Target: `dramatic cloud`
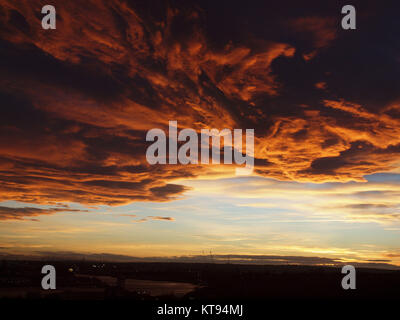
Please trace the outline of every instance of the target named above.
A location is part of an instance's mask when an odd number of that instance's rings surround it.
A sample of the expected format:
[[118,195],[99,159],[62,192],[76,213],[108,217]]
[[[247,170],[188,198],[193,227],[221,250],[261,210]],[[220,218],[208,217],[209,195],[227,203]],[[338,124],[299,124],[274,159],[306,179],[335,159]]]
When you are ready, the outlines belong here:
[[222,165],[218,172],[212,166],[149,165],[145,158],[147,129],[166,128],[169,120],[177,120],[180,128],[255,129],[255,174],[277,179],[309,182],[346,181],[364,181],[364,174],[397,169],[400,161],[399,61],[396,36],[390,41],[382,41],[382,33],[387,38],[393,35],[391,21],[398,21],[397,16],[389,12],[380,16],[383,6],[367,1],[369,5],[360,5],[358,12],[363,29],[346,33],[338,29],[340,15],[337,7],[322,8],[316,0],[310,13],[299,3],[255,7],[244,13],[241,7],[227,2],[198,4],[173,1],[160,5],[124,0],[52,1],[57,10],[57,30],[42,30],[41,24],[43,0],[22,1],[0,0],[0,7],[0,149],[0,199],[46,204],[68,201],[89,204],[119,205],[137,201],[170,201],[180,197],[189,189],[173,181],[200,176],[232,174],[232,168]]

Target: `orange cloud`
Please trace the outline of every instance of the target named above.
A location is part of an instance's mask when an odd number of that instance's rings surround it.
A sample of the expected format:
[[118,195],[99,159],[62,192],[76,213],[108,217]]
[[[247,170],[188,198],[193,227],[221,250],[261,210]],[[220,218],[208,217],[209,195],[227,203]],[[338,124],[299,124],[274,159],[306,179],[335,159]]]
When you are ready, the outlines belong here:
[[1,54],[0,98],[2,102],[0,134],[0,199],[49,204],[66,201],[94,204],[118,205],[135,201],[170,201],[178,198],[188,189],[174,181],[201,176],[232,173],[231,168],[223,166],[218,173],[212,166],[150,166],[145,160],[145,131],[156,127],[166,129],[169,120],[178,120],[180,128],[230,128],[255,128],[255,174],[283,180],[310,181],[316,182],[362,180],[365,174],[395,169],[399,164],[400,132],[397,100],[380,102],[373,108],[356,96],[339,98],[347,85],[327,73],[329,54],[317,67],[298,58],[303,52],[340,50],[332,46],[338,36],[335,31],[335,20],[322,16],[288,18],[285,25],[279,24],[283,37],[269,34],[264,37],[250,29],[238,35],[221,37],[224,41],[216,43],[207,27],[207,13],[189,4],[176,8],[165,5],[160,15],[151,11],[147,14],[139,7],[124,1],[54,1],[58,14],[57,30],[42,31],[38,11],[42,1],[20,1],[0,0],[2,26],[0,36],[4,49]]

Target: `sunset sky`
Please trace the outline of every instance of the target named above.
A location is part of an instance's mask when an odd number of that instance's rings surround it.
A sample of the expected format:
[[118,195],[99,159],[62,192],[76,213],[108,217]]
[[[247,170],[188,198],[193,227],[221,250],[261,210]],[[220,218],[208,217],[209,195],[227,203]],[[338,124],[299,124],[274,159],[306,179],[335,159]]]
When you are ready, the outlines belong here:
[[[400,266],[400,29],[399,8],[374,1],[351,1],[357,10],[357,30],[341,29],[341,1],[264,1],[248,3],[232,1],[56,0],[0,0],[0,257],[25,256],[95,257],[159,259],[175,257],[200,260],[211,252],[215,259],[270,263],[335,264],[345,262]],[[154,127],[168,131],[168,121],[178,121],[178,129],[255,129],[255,167],[252,176],[235,176],[235,165],[150,165],[146,160],[146,132]],[[57,30],[43,30],[41,8],[47,4],[53,4],[57,11]]]

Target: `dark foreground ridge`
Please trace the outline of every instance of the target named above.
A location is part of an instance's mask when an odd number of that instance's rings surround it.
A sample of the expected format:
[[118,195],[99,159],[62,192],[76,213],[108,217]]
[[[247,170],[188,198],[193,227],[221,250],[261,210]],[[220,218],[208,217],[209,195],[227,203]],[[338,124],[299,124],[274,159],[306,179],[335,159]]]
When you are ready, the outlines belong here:
[[[131,263],[75,261],[0,261],[0,300],[55,300],[59,301],[118,300],[189,302],[214,301],[251,301],[269,299],[379,299],[400,300],[400,271],[363,268],[357,268],[356,279],[356,290],[344,290],[341,285],[341,281],[344,276],[339,267],[284,265],[253,265],[194,263]],[[56,290],[43,290],[41,286],[41,267],[47,264],[53,265],[56,269]]]

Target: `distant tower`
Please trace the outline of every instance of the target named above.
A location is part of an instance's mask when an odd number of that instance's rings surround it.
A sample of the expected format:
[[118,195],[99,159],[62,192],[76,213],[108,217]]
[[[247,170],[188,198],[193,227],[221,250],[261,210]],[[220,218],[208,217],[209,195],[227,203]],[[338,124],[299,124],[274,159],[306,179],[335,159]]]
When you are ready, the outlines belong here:
[[213,263],[214,263],[214,260],[211,249],[210,252],[210,262]]

